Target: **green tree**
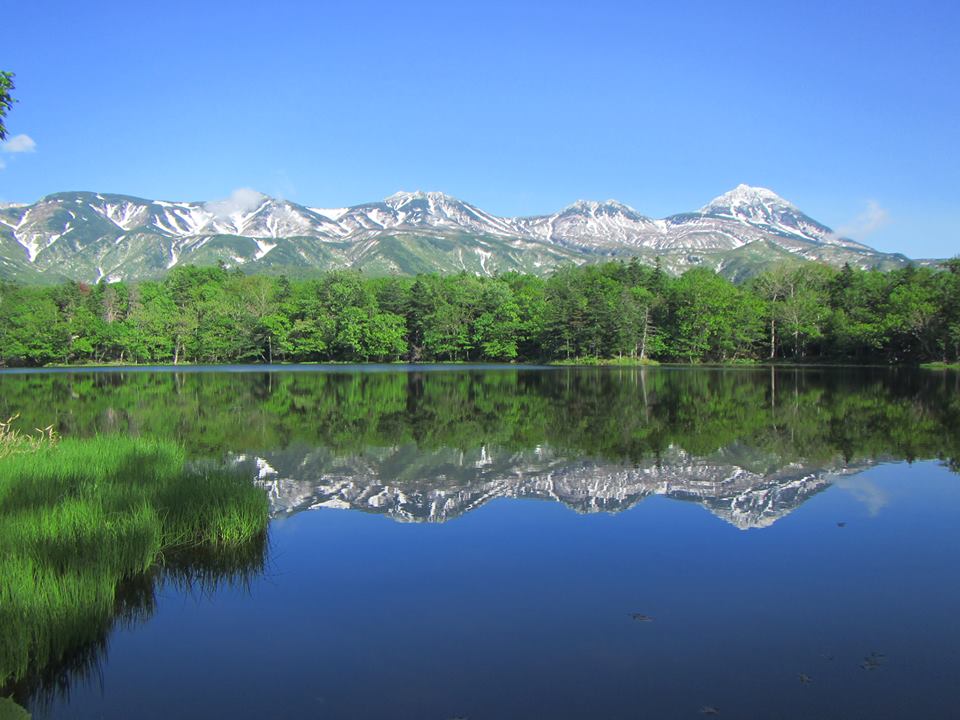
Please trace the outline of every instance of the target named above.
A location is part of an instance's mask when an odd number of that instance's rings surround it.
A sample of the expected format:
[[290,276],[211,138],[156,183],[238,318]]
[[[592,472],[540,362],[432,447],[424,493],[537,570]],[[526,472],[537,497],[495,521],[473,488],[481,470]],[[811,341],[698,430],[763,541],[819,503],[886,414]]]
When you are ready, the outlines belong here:
[[517,319],[516,340],[518,357],[526,359],[541,359],[544,354],[539,342],[543,333],[546,311],[545,281],[538,276],[509,273],[500,278],[510,286],[517,309]]
[[12,91],[16,88],[13,81],[14,73],[7,71],[0,71],[0,141],[6,140],[8,133],[5,124],[5,119],[7,115],[12,108],[15,100],[12,96]]
[[926,360],[939,356],[937,345],[943,334],[937,331],[937,325],[943,322],[941,306],[945,298],[942,285],[938,280],[941,275],[928,269],[910,269],[893,278],[895,284],[889,295],[889,308],[886,325],[895,360]]
[[941,327],[943,338],[942,344],[944,361],[951,357],[954,361],[960,361],[960,256],[944,262],[943,266],[945,271],[942,282],[943,316]]
[[828,291],[833,309],[830,320],[830,331],[834,354],[855,359],[865,359],[879,354],[889,346],[888,328],[886,319],[890,287],[889,279],[879,271],[854,270],[846,264],[829,285]]
[[694,268],[687,271],[674,283],[671,302],[675,320],[671,344],[673,352],[691,362],[699,360],[725,360],[740,357],[757,341],[759,328],[762,321],[762,307],[760,303],[711,270],[703,268]]
[[178,309],[166,287],[159,282],[144,282],[135,287],[131,293],[129,312],[124,324],[125,337],[123,343],[125,353],[136,362],[157,362],[162,363],[180,359],[177,353],[181,346],[180,337],[190,331],[181,325],[186,316]]
[[0,298],[0,346],[5,364],[40,366],[53,362],[63,361],[71,338],[69,329],[62,319],[59,309],[50,292],[37,288],[20,288],[6,286]]
[[510,286],[505,282],[494,279],[484,283],[479,303],[479,314],[474,323],[475,344],[480,350],[484,360],[512,360],[517,357],[518,347],[518,333],[520,325],[520,311]]

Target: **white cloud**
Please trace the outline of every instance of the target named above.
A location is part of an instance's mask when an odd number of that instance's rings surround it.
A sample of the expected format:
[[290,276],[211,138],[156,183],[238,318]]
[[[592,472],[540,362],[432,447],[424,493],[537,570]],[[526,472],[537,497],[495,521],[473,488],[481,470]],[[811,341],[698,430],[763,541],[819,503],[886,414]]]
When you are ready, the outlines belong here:
[[29,136],[25,134],[20,134],[11,137],[0,145],[0,149],[6,153],[27,153],[34,152],[36,148],[36,142]]
[[862,239],[873,233],[890,222],[890,213],[875,200],[868,200],[865,209],[853,219],[837,228],[834,234],[838,237],[846,237],[856,239]]
[[262,203],[266,196],[255,190],[248,188],[240,188],[233,191],[228,198],[209,202],[205,204],[206,209],[220,219],[227,219],[232,215],[237,213],[248,212],[255,209]]

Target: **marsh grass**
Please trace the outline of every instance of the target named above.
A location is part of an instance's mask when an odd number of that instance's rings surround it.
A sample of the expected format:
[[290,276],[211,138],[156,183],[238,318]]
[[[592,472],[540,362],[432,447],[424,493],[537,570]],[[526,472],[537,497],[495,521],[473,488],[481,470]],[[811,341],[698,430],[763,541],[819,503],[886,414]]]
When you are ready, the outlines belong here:
[[661,365],[658,361],[647,358],[642,359],[629,356],[625,356],[610,358],[605,358],[594,356],[584,356],[580,357],[553,360],[547,363],[548,365],[559,366],[584,367],[604,366],[618,366],[629,367],[652,366]]
[[54,444],[59,440],[59,436],[52,425],[45,428],[36,428],[33,433],[23,433],[15,424],[20,415],[15,415],[4,421],[0,421],[0,459],[12,454],[19,453],[33,452],[47,446]]
[[215,467],[195,468],[186,465],[183,449],[172,443],[118,436],[59,440],[49,431],[46,438],[8,441],[19,449],[0,456],[0,686],[44,674],[47,668],[90,664],[85,649],[100,647],[116,621],[135,618],[152,607],[154,582],[160,578],[188,584],[200,581],[215,585],[218,579],[255,572],[263,563],[268,508],[265,494],[236,472]]

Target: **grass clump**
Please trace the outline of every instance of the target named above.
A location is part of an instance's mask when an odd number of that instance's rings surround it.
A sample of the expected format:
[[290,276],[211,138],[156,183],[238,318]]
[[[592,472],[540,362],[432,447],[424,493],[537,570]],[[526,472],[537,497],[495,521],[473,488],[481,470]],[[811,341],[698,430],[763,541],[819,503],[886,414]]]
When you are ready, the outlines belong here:
[[0,720],[30,720],[30,714],[23,708],[10,699],[0,697]]
[[549,362],[548,365],[563,366],[571,366],[575,367],[580,366],[621,366],[626,367],[649,366],[655,366],[660,364],[658,361],[647,358],[641,358],[626,356],[608,358],[593,356],[584,356],[580,357],[554,360]]
[[0,456],[0,687],[69,661],[80,646],[101,643],[118,614],[134,612],[152,592],[152,581],[143,582],[168,572],[189,574],[191,554],[199,554],[201,565],[226,575],[262,561],[268,510],[265,494],[242,475],[220,468],[188,468],[182,448],[169,442],[116,436],[57,440],[50,430],[41,441],[34,436],[7,442],[17,449]]
[[38,428],[31,434],[22,433],[14,424],[20,415],[15,415],[5,421],[0,421],[0,459],[13,454],[20,453],[34,452],[42,448],[57,443],[59,437],[52,425],[42,429]]

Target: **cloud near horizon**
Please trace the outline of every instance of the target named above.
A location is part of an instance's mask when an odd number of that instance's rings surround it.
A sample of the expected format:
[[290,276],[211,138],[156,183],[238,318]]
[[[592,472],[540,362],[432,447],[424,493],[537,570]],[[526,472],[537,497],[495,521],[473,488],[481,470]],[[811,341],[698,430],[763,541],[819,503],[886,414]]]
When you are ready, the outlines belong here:
[[863,239],[885,226],[891,221],[890,213],[875,200],[871,199],[867,201],[865,209],[850,221],[837,228],[834,234],[837,237],[844,237],[856,239]]
[[205,203],[205,208],[219,219],[227,219],[232,215],[239,212],[248,212],[255,209],[262,203],[266,196],[259,192],[250,188],[238,188],[232,192],[228,198]]
[[19,134],[11,137],[0,145],[0,149],[6,153],[33,153],[36,149],[36,143],[29,135],[23,134]]

